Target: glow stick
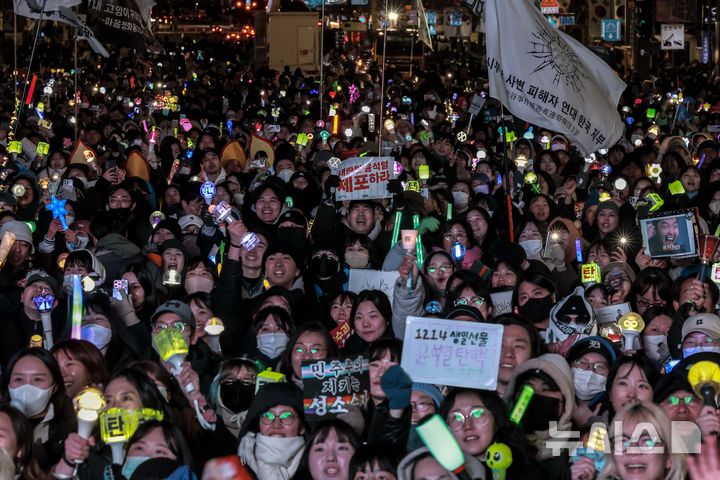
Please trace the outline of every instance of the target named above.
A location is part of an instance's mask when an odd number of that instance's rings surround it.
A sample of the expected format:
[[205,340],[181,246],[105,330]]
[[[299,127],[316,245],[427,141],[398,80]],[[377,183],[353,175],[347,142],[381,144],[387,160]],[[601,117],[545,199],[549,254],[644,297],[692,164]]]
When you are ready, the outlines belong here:
[[71,339],[81,340],[81,327],[83,311],[83,290],[80,275],[73,275],[72,299],[71,316]]

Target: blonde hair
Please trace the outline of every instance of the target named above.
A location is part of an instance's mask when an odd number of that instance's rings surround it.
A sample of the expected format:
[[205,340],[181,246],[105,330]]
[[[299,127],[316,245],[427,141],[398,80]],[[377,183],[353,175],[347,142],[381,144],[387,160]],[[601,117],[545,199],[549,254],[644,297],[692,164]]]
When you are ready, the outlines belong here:
[[[615,415],[610,430],[610,438],[612,439],[622,434],[622,429],[615,430],[616,422],[634,421],[639,422],[647,422],[653,425],[663,444],[665,449],[669,449],[672,445],[671,422],[666,413],[656,404],[649,402],[637,402],[626,406]],[[666,451],[663,455],[664,460],[671,459],[671,468],[667,469],[663,480],[685,480],[686,473],[685,455],[680,453],[670,453]],[[619,478],[612,453],[608,459],[605,467],[599,476],[599,480],[606,480],[614,478]]]

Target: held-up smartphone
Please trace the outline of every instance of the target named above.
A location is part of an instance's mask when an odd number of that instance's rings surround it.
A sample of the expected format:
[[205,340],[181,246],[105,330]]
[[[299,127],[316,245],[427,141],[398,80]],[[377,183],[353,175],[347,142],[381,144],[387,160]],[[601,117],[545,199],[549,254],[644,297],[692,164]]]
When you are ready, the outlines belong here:
[[104,169],[106,172],[117,166],[117,164],[116,160],[112,158],[108,158],[104,163]]
[[260,158],[255,160],[253,160],[250,165],[252,167],[250,168],[261,169],[265,167],[265,160],[264,158]]
[[125,292],[126,296],[128,295],[128,282],[125,278],[120,280],[113,280],[113,289],[112,294],[113,298],[118,299],[116,300],[122,301],[121,290]]

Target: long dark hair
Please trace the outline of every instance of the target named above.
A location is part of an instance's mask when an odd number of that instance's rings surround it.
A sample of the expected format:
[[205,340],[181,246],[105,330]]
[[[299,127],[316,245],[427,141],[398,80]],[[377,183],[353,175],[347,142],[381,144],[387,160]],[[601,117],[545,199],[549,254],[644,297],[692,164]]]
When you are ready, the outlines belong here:
[[187,466],[193,467],[194,463],[193,457],[189,447],[180,429],[171,421],[167,419],[163,419],[162,421],[154,420],[147,421],[140,425],[128,442],[128,451],[134,443],[139,441],[152,430],[156,428],[160,428],[172,453],[177,457],[177,462]]
[[324,326],[317,322],[309,322],[298,327],[288,340],[287,347],[281,357],[278,367],[278,371],[286,376],[287,379],[292,379],[294,374],[292,364],[292,355],[294,346],[302,335],[309,332],[318,334],[323,337],[325,345],[327,349],[327,358],[337,357],[338,353],[338,349],[337,345]]
[[315,427],[306,443],[300,463],[297,471],[293,478],[295,480],[312,480],[309,463],[309,459],[312,449],[315,444],[324,442],[331,432],[335,432],[340,441],[349,443],[356,452],[362,443],[355,431],[344,421],[337,419],[333,419],[320,422]]
[[351,312],[350,319],[351,324],[354,325],[354,319],[359,306],[362,302],[369,301],[374,305],[385,320],[387,325],[384,336],[393,335],[392,320],[392,306],[386,294],[379,290],[362,290],[359,294]]
[[108,386],[114,380],[121,377],[134,386],[138,392],[143,408],[149,408],[163,412],[163,418],[172,420],[174,418],[167,404],[153,381],[143,372],[134,368],[126,368],[112,376],[108,382]]
[[21,412],[7,404],[0,403],[0,413],[4,413],[9,417],[16,440],[17,451],[15,455],[11,452],[7,452],[15,464],[17,472],[22,480],[40,480],[46,478],[45,474],[42,470],[33,452],[33,428],[30,423]]
[[155,309],[166,300],[166,296],[158,285],[161,285],[162,274],[157,266],[148,260],[129,264],[126,268],[122,270],[121,275],[125,273],[133,273],[137,278],[139,283],[144,291],[144,302],[137,313],[141,319],[148,321]]

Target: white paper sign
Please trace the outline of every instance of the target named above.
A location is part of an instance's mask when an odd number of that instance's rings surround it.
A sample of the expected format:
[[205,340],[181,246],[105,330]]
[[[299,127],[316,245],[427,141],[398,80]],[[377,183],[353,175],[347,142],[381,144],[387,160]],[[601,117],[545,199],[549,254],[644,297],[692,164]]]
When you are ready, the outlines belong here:
[[596,316],[598,325],[602,325],[606,323],[615,322],[619,319],[622,315],[631,311],[629,302],[620,304],[604,307],[594,309]]
[[489,390],[496,390],[503,331],[503,326],[493,324],[411,316],[407,318],[401,365],[414,382],[428,383]]
[[470,114],[475,116],[479,115],[486,101],[486,99],[477,94],[474,94],[471,100],[471,103],[468,110]]
[[399,276],[399,272],[395,271],[365,270],[367,269],[350,269],[349,276],[348,289],[353,292],[358,293],[364,290],[379,290],[386,294],[392,303],[395,283]]
[[684,24],[661,24],[661,50],[684,50],[685,46],[684,31]]
[[394,159],[390,157],[354,157],[341,162],[338,173],[340,184],[335,193],[336,201],[388,198],[393,195],[387,191],[388,181],[395,178],[394,167]]
[[493,307],[493,317],[512,312],[512,302],[513,290],[502,292],[491,293],[491,299]]

